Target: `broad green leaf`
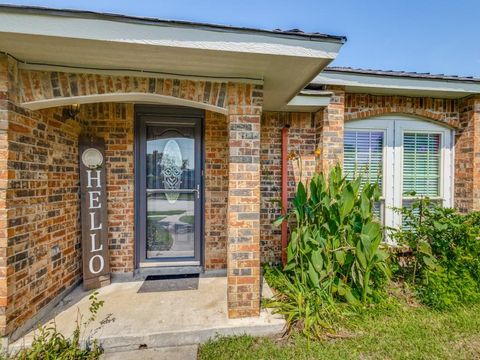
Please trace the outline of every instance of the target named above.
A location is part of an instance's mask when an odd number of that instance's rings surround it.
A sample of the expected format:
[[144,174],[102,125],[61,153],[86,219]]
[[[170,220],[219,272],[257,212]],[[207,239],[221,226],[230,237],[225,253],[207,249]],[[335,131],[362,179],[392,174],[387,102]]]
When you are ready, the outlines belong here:
[[429,243],[423,240],[420,240],[418,243],[418,248],[419,252],[428,255],[432,255],[432,251],[431,247]]
[[312,282],[313,286],[318,287],[319,287],[319,277],[317,272],[311,262],[309,262],[308,274],[311,282]]
[[364,254],[367,260],[369,260],[373,254],[372,251],[372,245],[370,236],[369,236],[365,234],[361,234],[360,237],[362,245],[363,254]]
[[279,216],[273,223],[272,225],[275,227],[276,227],[280,226],[285,219],[285,216]]
[[340,251],[336,251],[335,254],[336,259],[340,265],[341,266],[343,266],[345,262],[345,258],[346,256],[345,251],[339,250]]
[[306,201],[307,200],[306,191],[303,183],[301,182],[299,182],[297,188],[297,192],[296,197],[297,201],[298,199],[299,205],[303,205]]
[[423,256],[423,261],[427,267],[429,267],[431,269],[435,269],[437,265],[434,259],[435,258],[433,258],[429,256]]
[[364,226],[361,233],[369,236],[371,240],[375,239],[381,231],[381,229],[380,224],[379,224],[375,222],[369,222]]
[[360,200],[360,206],[362,218],[365,219],[371,216],[371,210],[370,212],[371,206],[371,202],[370,200],[365,193],[366,192],[362,192]]
[[384,261],[390,256],[388,252],[381,250],[377,250],[376,255],[375,253],[376,259],[377,261],[382,262]]
[[344,296],[348,304],[356,306],[360,304],[360,303],[359,299],[356,298],[349,287],[347,287],[345,291],[345,296]]
[[436,230],[441,231],[443,231],[447,229],[449,225],[440,223],[438,221],[434,221],[433,224],[436,229]]
[[320,249],[316,249],[312,251],[311,256],[311,261],[316,271],[320,273],[320,272],[323,268],[323,262],[322,253]]
[[356,246],[356,253],[357,259],[363,269],[364,269],[367,267],[367,263],[366,256],[363,249],[362,248],[362,243],[359,241]]
[[353,210],[354,202],[355,199],[353,190],[351,185],[349,184],[343,188],[342,193],[342,199],[341,216],[344,217]]

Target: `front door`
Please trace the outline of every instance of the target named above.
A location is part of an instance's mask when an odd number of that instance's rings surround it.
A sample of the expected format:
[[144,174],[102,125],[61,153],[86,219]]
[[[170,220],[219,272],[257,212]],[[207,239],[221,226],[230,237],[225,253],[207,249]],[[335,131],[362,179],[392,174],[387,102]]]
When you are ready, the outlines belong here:
[[201,200],[202,196],[201,177],[201,148],[202,118],[198,111],[192,111],[158,107],[137,112],[137,162],[136,166],[138,186],[137,232],[137,258],[140,267],[163,266],[200,265],[201,257]]

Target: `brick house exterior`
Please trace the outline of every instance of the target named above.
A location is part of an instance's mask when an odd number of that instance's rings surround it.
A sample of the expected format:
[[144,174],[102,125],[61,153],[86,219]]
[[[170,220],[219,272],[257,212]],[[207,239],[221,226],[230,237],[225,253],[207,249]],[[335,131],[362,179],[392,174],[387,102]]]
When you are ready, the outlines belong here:
[[[47,308],[59,300],[82,280],[82,258],[78,138],[81,134],[104,138],[107,188],[108,239],[112,277],[133,277],[139,268],[136,259],[135,206],[135,104],[144,103],[192,107],[204,110],[203,137],[203,242],[202,271],[224,271],[228,279],[228,312],[230,317],[257,316],[260,310],[261,263],[280,263],[281,255],[281,231],[271,225],[280,212],[282,165],[282,128],[288,124],[288,151],[295,159],[288,162],[288,193],[293,194],[297,181],[308,178],[316,171],[326,171],[343,160],[345,123],[387,115],[409,116],[444,125],[455,130],[454,206],[464,211],[480,208],[480,94],[480,81],[473,79],[426,79],[409,75],[415,81],[463,84],[478,88],[460,91],[456,89],[436,91],[434,83],[428,88],[393,89],[380,91],[377,85],[363,86],[362,91],[334,79],[336,75],[359,76],[354,71],[338,69],[326,70],[309,85],[310,76],[304,76],[302,87],[319,88],[316,104],[296,108],[285,103],[275,107],[270,83],[221,77],[212,79],[149,73],[145,75],[103,71],[80,70],[71,71],[61,67],[25,66],[8,47],[9,42],[0,40],[0,111],[0,195],[0,260],[0,335],[16,337],[39,318]],[[385,73],[366,74],[360,76],[400,79],[406,75]],[[68,117],[69,105],[81,103],[77,116]],[[21,15],[23,10],[4,9],[6,16]],[[318,58],[314,74],[325,67],[324,59]]]

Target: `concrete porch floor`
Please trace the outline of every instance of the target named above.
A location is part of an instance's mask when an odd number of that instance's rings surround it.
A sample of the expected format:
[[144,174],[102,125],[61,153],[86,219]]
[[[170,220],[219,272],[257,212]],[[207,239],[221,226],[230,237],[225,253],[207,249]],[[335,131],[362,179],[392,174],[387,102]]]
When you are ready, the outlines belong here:
[[[84,338],[90,336],[99,340],[106,353],[111,352],[134,350],[141,348],[154,348],[198,344],[218,335],[248,334],[261,336],[280,333],[285,323],[284,319],[273,314],[268,310],[262,310],[259,318],[227,319],[227,277],[200,277],[197,290],[189,290],[162,292],[137,293],[143,281],[115,283],[98,290],[98,299],[105,302],[98,314],[96,321],[87,328]],[[42,326],[55,321],[58,331],[69,337],[74,329],[78,312],[82,313],[84,321],[90,316],[88,310],[90,292],[84,292],[80,286],[66,296],[41,322]],[[36,329],[12,344],[9,350],[14,351],[31,343],[36,331]],[[264,283],[263,294],[268,297],[269,291],[268,284]]]

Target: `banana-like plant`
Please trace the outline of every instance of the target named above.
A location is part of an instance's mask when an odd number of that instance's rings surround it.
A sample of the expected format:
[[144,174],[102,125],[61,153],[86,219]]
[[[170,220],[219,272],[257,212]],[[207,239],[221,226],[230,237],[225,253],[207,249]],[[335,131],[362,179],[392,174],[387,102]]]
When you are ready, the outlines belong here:
[[377,183],[364,182],[361,175],[350,180],[342,174],[342,168],[337,164],[328,175],[316,174],[311,178],[308,191],[303,183],[299,183],[289,211],[285,216],[277,219],[276,224],[286,221],[290,224],[290,235],[287,250],[287,263],[283,270],[285,274],[293,283],[308,287],[329,304],[339,301],[345,301],[353,305],[369,302],[376,286],[372,277],[372,271],[382,272],[387,278],[391,275],[386,262],[388,254],[382,247],[383,230],[373,213],[373,203],[379,199],[380,193]]

